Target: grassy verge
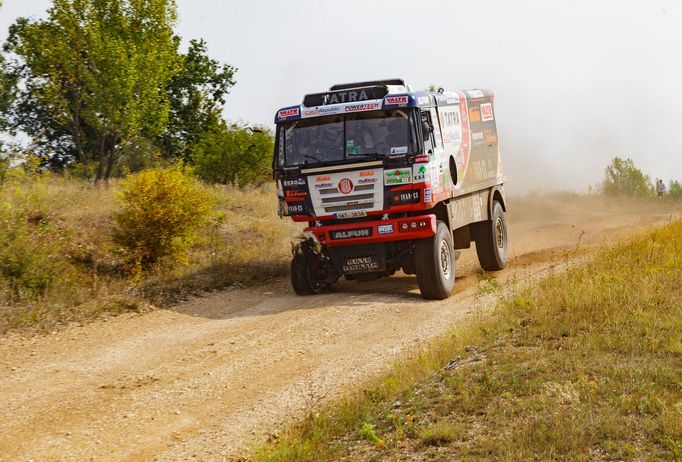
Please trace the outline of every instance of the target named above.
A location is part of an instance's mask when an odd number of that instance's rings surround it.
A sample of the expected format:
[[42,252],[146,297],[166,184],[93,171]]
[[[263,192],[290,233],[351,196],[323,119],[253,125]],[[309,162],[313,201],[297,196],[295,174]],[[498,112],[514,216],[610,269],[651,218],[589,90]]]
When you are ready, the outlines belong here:
[[277,439],[254,450],[254,461],[326,460],[682,460],[682,237],[682,222],[676,222],[597,255],[589,264],[549,278],[536,286],[524,289],[502,302],[492,317],[453,331],[452,335],[431,345],[415,357],[395,365],[388,374],[363,391],[308,416]]
[[152,306],[175,302],[189,295],[234,285],[246,285],[265,282],[270,278],[287,274],[290,255],[290,240],[299,228],[288,220],[279,220],[275,209],[276,203],[274,190],[268,186],[261,188],[211,187],[219,205],[214,219],[202,233],[203,237],[189,252],[187,265],[161,265],[139,278],[133,278],[125,272],[122,252],[112,242],[112,217],[117,207],[116,196],[118,189],[117,183],[98,187],[76,180],[54,175],[25,173],[6,180],[0,187],[0,333],[19,328],[48,328],[60,323],[81,321],[108,314],[145,310]]

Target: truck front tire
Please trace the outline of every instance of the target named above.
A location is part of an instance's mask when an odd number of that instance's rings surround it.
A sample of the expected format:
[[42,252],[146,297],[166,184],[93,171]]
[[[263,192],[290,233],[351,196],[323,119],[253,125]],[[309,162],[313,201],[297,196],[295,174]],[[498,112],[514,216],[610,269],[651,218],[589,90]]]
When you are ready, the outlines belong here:
[[417,240],[415,247],[415,269],[418,283],[422,296],[427,299],[442,300],[448,298],[453,291],[455,280],[455,257],[452,233],[444,222],[438,220],[436,234],[431,238]]
[[508,257],[508,240],[507,227],[505,215],[502,205],[499,201],[494,201],[492,209],[491,220],[475,224],[475,235],[476,249],[481,267],[486,271],[498,271],[504,269],[506,265]]
[[314,257],[303,252],[298,252],[294,254],[291,264],[290,271],[291,283],[295,293],[300,296],[319,294],[322,289],[322,284],[314,280],[313,275],[314,273],[311,264]]

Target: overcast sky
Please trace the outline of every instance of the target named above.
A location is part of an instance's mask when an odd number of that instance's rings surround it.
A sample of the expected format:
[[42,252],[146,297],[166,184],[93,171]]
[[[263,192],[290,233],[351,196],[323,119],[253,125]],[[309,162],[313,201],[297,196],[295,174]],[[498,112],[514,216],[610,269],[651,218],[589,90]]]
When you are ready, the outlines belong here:
[[[334,83],[394,77],[401,77],[420,90],[432,83],[449,89],[490,88],[496,92],[496,116],[509,188],[516,191],[550,187],[583,190],[602,179],[604,166],[616,155],[633,158],[638,166],[653,177],[682,179],[682,2],[661,0],[491,0],[487,1],[317,0],[268,1],[248,0],[178,0],[179,16],[178,32],[186,42],[191,38],[206,38],[211,56],[238,67],[237,82],[227,101],[226,118],[271,126],[274,113],[280,107],[300,103],[304,94],[324,90]],[[5,0],[0,13],[0,36],[5,37],[8,26],[19,16],[43,17],[50,0]]]

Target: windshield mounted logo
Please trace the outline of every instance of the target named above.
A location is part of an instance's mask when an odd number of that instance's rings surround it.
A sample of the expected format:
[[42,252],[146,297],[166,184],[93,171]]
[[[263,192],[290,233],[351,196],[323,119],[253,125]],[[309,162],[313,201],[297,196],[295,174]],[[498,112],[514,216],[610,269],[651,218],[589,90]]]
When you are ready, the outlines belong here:
[[338,188],[341,193],[346,194],[350,194],[353,190],[353,184],[351,180],[346,178],[341,180],[338,184]]

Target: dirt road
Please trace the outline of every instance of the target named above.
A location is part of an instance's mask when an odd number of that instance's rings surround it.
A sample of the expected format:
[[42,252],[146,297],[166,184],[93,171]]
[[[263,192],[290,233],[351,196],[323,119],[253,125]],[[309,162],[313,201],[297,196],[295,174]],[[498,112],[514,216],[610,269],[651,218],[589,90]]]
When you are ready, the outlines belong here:
[[[495,301],[481,296],[475,252],[472,248],[459,259],[456,296],[441,302],[422,301],[414,277],[397,277],[369,284],[342,283],[328,294],[304,298],[294,297],[286,279],[264,288],[222,292],[162,310],[69,327],[49,334],[30,337],[15,335],[0,339],[0,461],[88,460],[225,460],[236,455],[253,439],[262,438],[321,400],[336,396],[348,386],[383,369],[391,358],[442,332],[454,322],[462,322]],[[565,197],[550,202],[516,201],[510,220],[513,259],[508,269],[495,276],[506,286],[541,276],[552,262],[562,261],[565,249],[600,246],[638,229],[668,221],[674,211],[668,206],[617,204]]]

